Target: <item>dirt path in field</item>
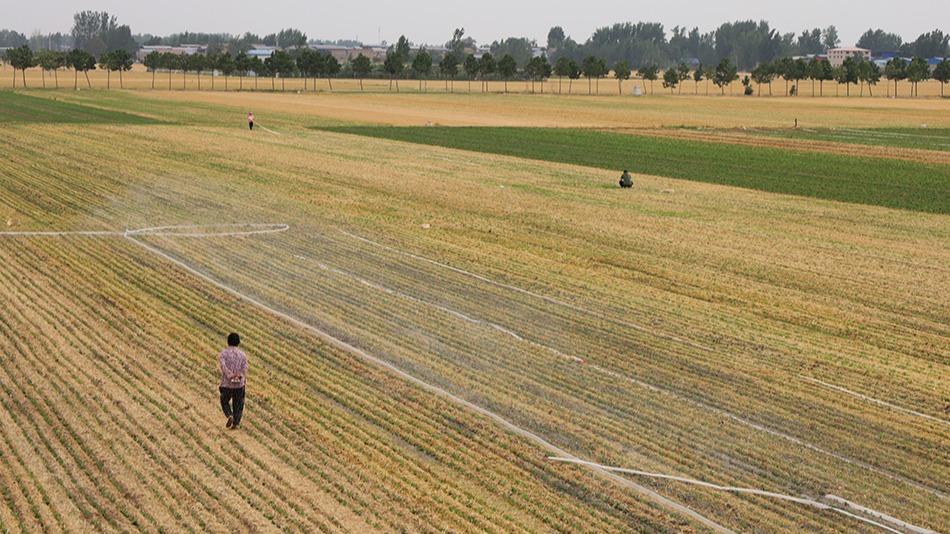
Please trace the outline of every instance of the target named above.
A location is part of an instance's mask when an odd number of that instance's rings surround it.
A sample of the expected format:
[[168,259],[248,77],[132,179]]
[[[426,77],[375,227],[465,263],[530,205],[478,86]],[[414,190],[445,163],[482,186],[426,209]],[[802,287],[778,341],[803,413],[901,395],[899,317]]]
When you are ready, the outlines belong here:
[[634,135],[734,144],[746,146],[787,149],[808,152],[815,152],[849,156],[882,158],[933,164],[950,165],[950,152],[936,151],[921,149],[858,144],[826,141],[759,136],[738,130],[713,130],[707,131],[688,129],[653,129],[620,128],[616,129],[602,129],[604,131]]

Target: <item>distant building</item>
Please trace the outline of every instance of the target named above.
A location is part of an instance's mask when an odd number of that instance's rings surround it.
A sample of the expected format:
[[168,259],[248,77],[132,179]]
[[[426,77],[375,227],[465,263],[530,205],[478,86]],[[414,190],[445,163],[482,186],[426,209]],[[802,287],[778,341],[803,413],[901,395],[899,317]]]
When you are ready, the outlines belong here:
[[136,53],[136,57],[139,61],[143,61],[146,56],[153,52],[157,52],[161,54],[168,53],[176,55],[190,55],[202,53],[207,53],[207,47],[203,45],[191,44],[184,44],[177,46],[156,45],[142,46]]
[[841,66],[848,57],[853,57],[856,61],[861,60],[871,60],[871,50],[854,47],[849,48],[837,48],[829,49],[827,53],[828,60],[833,67]]
[[320,52],[324,54],[328,54],[332,56],[340,62],[346,62],[357,56],[362,50],[362,48],[325,44],[312,44],[307,46],[313,50]]
[[246,55],[253,58],[255,57],[263,60],[270,57],[277,48],[273,46],[271,46],[260,44],[251,45],[250,49],[246,51]]

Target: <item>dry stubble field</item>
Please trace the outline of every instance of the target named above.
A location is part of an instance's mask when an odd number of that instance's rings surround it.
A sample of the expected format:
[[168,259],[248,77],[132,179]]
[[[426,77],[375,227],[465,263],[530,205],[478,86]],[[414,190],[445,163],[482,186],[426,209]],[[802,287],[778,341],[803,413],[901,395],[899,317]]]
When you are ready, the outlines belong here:
[[[0,525],[11,530],[108,529],[670,531],[717,529],[746,532],[948,531],[950,481],[950,303],[950,221],[946,216],[790,196],[654,176],[639,176],[632,195],[613,188],[616,172],[312,130],[308,126],[343,123],[557,125],[615,128],[647,113],[649,126],[680,125],[690,110],[668,111],[658,99],[643,108],[601,102],[498,97],[398,96],[63,92],[39,96],[110,111],[86,122],[76,118],[11,124],[0,147],[0,216],[8,231],[119,231],[111,236],[6,236],[0,239],[3,343],[0,418]],[[246,430],[227,434],[216,406],[214,355],[230,329],[241,330],[252,360]],[[932,101],[820,104],[824,124],[912,126],[924,115],[935,117]],[[556,450],[591,462],[804,498],[862,516],[863,521],[804,503],[640,475],[605,473],[546,459]],[[123,230],[181,224],[213,225],[185,232],[225,232],[238,223],[284,223],[285,232],[229,237],[122,235]],[[769,109],[725,99],[703,106],[703,124],[769,126]],[[244,130],[241,110],[251,107],[271,132]],[[365,358],[369,354],[428,384],[427,388]],[[169,123],[131,125],[119,111]],[[829,496],[836,496],[876,511],[862,514]],[[314,328],[359,350],[362,356],[315,333]]]

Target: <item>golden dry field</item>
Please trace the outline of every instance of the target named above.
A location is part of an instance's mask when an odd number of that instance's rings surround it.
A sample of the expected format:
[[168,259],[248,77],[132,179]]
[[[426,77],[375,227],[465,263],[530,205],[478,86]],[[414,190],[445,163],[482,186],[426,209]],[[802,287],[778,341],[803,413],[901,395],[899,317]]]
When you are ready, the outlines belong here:
[[[894,164],[893,181],[915,182],[911,169],[942,169],[947,163],[940,136],[950,127],[950,104],[935,99],[633,98],[482,95],[63,90],[0,94],[6,124],[0,150],[0,400],[0,530],[663,532],[950,532],[950,216],[944,212],[888,208],[638,172],[632,192],[616,188],[617,170],[401,141],[314,127],[364,125],[537,126],[609,130],[636,128],[632,137],[781,151],[780,140],[738,131],[700,139],[679,138],[714,134],[668,127],[769,128],[808,116],[816,128],[928,128],[925,148],[835,141],[817,154],[856,165]],[[217,352],[231,330],[241,332],[251,363],[244,426],[228,433],[217,402]],[[794,177],[806,148],[792,147],[775,164]],[[263,127],[250,132],[242,120],[250,109]]]

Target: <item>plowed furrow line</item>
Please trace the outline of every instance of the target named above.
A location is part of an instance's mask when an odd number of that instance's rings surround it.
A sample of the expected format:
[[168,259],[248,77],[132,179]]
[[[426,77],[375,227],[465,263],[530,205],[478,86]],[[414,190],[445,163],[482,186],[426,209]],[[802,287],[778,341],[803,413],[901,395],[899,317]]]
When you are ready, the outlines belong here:
[[[97,435],[110,432],[110,422],[103,422],[102,416],[94,411],[89,413],[76,399],[84,399],[94,388],[88,385],[74,388],[72,380],[62,380],[55,385],[38,377],[57,376],[74,378],[81,375],[75,373],[75,369],[65,372],[61,365],[67,362],[61,357],[69,350],[45,344],[38,352],[58,357],[42,361],[32,355],[37,351],[31,350],[20,354],[30,359],[30,369],[43,370],[42,375],[34,373],[32,382],[41,384],[36,391],[61,391],[63,395],[60,403],[65,411],[60,413],[48,403],[51,413],[46,421],[62,421],[71,440],[54,429],[64,447],[71,451],[74,446],[91,456],[86,458],[74,455],[77,465],[98,466],[94,472],[102,471],[100,476],[112,482],[110,460],[124,458],[129,451],[111,442],[106,445],[112,454],[111,458],[101,456],[96,450],[102,444],[88,443],[68,425],[82,423],[81,428],[95,429]],[[115,472],[120,474],[119,479],[114,482],[115,491],[127,499],[117,500],[114,493],[111,500],[104,503],[94,499],[89,488],[96,487],[100,492],[108,488],[99,477],[84,484],[80,482],[77,493],[86,496],[99,513],[108,519],[117,512],[112,507],[130,498],[137,499],[137,492],[131,492],[125,487],[135,487],[136,481],[147,480],[145,476],[126,461],[125,466]],[[120,512],[130,521],[141,526],[143,518],[154,521],[146,511],[142,511],[142,517],[136,517],[135,513],[121,508]],[[41,325],[45,319],[24,316],[22,327],[16,331],[28,330],[33,326]],[[11,295],[11,300],[18,303],[20,310],[28,309],[28,305],[19,299],[19,295]],[[75,475],[76,470],[66,465],[62,465],[65,474]],[[32,399],[43,399],[45,395],[33,393],[28,396]],[[56,362],[59,367],[45,364],[44,361]],[[56,458],[60,458],[52,446],[48,445]],[[26,378],[26,371],[15,365],[15,369],[20,370]],[[130,479],[125,474],[132,474],[138,478]],[[106,497],[110,497],[110,492],[106,491]]]
[[[129,398],[138,399],[149,398],[148,391],[141,384],[157,383],[155,376],[147,376],[142,379],[138,386],[132,386],[138,389],[131,393]],[[118,368],[112,367],[107,370],[103,376],[107,377],[124,376],[129,376],[130,370],[126,368]],[[208,492],[206,502],[213,503],[212,506],[218,505],[219,497],[222,493],[226,493],[227,488],[223,487],[219,486],[214,494]],[[154,410],[147,417],[159,417],[168,415],[167,411],[165,412],[160,411],[159,404],[153,400],[150,401],[157,406],[158,410]],[[205,480],[218,480],[223,474],[217,471],[216,473],[206,473],[202,478]],[[154,436],[146,436],[139,444],[145,445],[150,454],[154,453],[147,444],[154,442]],[[176,420],[179,424],[178,432],[193,432],[194,426],[189,427]],[[227,517],[232,517],[238,515],[236,510],[225,510],[216,514],[219,515],[223,513]],[[97,332],[90,324],[89,327],[81,330],[84,332]],[[208,449],[205,444],[205,451],[212,459],[216,455]],[[244,490],[256,491],[256,485],[249,485]],[[83,301],[75,293],[72,300],[76,300]],[[175,434],[180,439],[185,440],[184,434]],[[193,482],[202,485],[201,480],[195,480],[193,475]],[[174,457],[168,460],[173,464],[177,461]],[[174,403],[174,399],[168,399],[166,403]],[[218,460],[219,465],[228,465]],[[99,342],[109,343],[109,341],[102,340]],[[131,405],[135,405],[135,401],[130,401]],[[117,340],[110,340],[114,344]],[[68,315],[68,311],[62,312]],[[175,419],[173,412],[171,417]],[[136,419],[130,416],[132,420]]]

